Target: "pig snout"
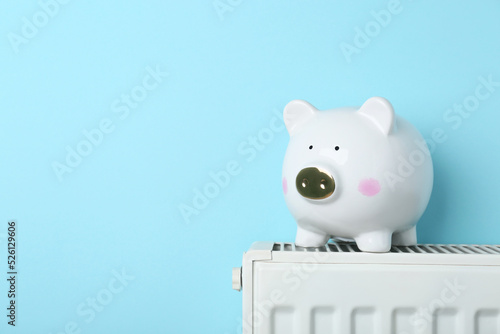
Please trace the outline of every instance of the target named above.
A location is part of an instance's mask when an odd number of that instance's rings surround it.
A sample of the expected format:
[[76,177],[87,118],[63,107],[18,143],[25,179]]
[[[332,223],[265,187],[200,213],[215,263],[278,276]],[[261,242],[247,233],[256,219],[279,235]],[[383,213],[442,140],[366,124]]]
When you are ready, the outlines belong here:
[[332,195],[335,190],[335,182],[333,177],[327,172],[319,168],[315,167],[309,167],[301,170],[298,174],[296,178],[296,187],[300,195],[306,198],[316,200],[324,199]]

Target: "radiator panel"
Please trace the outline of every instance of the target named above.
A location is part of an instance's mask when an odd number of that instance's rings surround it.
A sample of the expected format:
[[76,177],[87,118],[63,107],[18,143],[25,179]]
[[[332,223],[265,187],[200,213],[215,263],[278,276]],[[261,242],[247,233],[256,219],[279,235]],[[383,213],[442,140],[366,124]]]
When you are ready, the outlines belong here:
[[500,246],[431,245],[419,245],[402,251],[398,249],[386,254],[369,254],[360,252],[351,244],[328,246],[318,249],[299,249],[291,245],[270,243],[267,247],[260,243],[258,248],[257,259],[253,261],[251,251],[245,255],[242,269],[244,322],[243,333],[251,334],[311,333],[315,334],[338,333],[352,334],[357,333],[370,334],[455,333],[500,334]]

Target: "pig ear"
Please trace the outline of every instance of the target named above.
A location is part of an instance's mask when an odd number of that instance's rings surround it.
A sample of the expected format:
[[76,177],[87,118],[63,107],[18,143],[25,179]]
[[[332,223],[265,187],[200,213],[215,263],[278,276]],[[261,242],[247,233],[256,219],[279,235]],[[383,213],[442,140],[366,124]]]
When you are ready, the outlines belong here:
[[389,135],[393,130],[395,126],[395,114],[392,106],[390,102],[384,98],[380,97],[372,97],[365,102],[360,108],[358,112],[365,116],[369,119],[381,130],[384,135]]
[[293,133],[304,124],[314,116],[317,111],[317,109],[313,106],[307,102],[302,100],[293,100],[286,105],[284,111],[284,121],[289,134]]

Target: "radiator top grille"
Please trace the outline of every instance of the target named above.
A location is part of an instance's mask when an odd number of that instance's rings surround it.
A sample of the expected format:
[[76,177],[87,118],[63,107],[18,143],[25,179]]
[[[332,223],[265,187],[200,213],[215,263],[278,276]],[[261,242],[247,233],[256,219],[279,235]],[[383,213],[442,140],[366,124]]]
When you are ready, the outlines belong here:
[[[460,245],[450,244],[446,245],[442,244],[421,244],[413,246],[392,246],[390,252],[391,253],[405,253],[428,254],[500,254],[500,245]],[[313,247],[309,248],[297,246],[293,243],[274,243],[273,251],[296,252],[323,252],[346,253],[357,253],[361,252],[354,242],[330,242],[324,246],[316,248]]]

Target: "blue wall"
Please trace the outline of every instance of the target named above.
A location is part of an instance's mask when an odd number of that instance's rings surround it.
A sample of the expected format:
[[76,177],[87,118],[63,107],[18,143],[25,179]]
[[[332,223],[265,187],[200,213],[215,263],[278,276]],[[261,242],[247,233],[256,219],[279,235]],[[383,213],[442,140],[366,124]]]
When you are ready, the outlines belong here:
[[[368,1],[361,3],[322,1],[241,1],[235,0],[123,2],[125,1],[42,1],[2,2],[0,26],[1,120],[0,234],[2,263],[6,262],[7,220],[18,220],[17,329],[12,329],[2,315],[1,332],[34,333],[238,333],[242,295],[231,290],[231,267],[240,265],[242,253],[256,240],[293,241],[296,227],[281,194],[281,164],[289,137],[278,119],[285,104],[294,98],[306,99],[320,109],[362,104],[369,96],[384,96],[392,102],[397,113],[411,121],[429,139],[436,132],[444,132],[446,139],[434,144],[435,186],[429,207],[418,226],[420,243],[500,243],[499,189],[500,109],[500,0],[474,2]],[[6,280],[0,286],[4,311],[8,287]],[[214,188],[211,180],[218,175],[220,186]],[[207,192],[211,198],[204,198],[197,192]]]

